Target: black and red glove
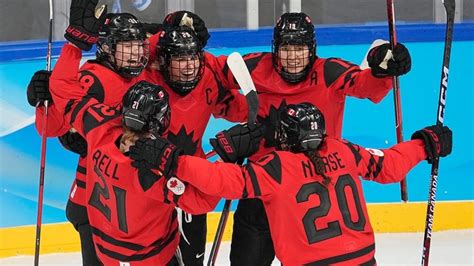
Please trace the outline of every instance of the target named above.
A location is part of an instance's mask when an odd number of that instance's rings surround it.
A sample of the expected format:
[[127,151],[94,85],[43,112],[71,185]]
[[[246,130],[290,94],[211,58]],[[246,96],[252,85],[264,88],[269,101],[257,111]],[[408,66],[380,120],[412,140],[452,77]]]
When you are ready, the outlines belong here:
[[183,11],[178,11],[168,14],[165,18],[163,22],[164,26],[181,26],[186,25],[186,18],[192,19],[192,27],[198,38],[201,41],[202,47],[205,47],[210,36],[204,21],[197,15],[189,11],[181,10]]
[[389,76],[398,76],[403,75],[409,72],[411,68],[411,58],[410,54],[408,50],[403,44],[399,43],[395,46],[392,52],[391,50],[392,55],[389,59],[387,54],[390,49],[390,44],[386,43],[375,47],[370,50],[367,56],[368,64],[371,68],[372,75],[376,77],[381,78]]
[[134,145],[129,148],[129,156],[133,161],[131,165],[138,169],[154,169],[159,171],[164,176],[168,178],[177,165],[177,159],[181,152],[182,151],[166,139],[159,137],[155,139],[148,138],[137,140]]
[[84,158],[87,156],[87,141],[78,133],[69,131],[63,135],[58,137],[58,139],[64,148],[79,155]]
[[450,154],[452,150],[452,132],[447,126],[433,125],[417,131],[413,133],[411,139],[422,139],[425,145],[425,150],[427,154],[427,161],[431,164],[436,157],[444,157]]
[[53,103],[51,94],[49,90],[49,81],[52,71],[41,70],[34,73],[27,88],[27,98],[28,102],[31,106],[36,107],[38,103],[42,104],[46,100],[48,100],[49,104]]
[[238,124],[227,130],[222,131],[217,134],[215,138],[210,139],[210,143],[211,145],[224,162],[230,162],[234,163],[238,161],[241,161],[258,151],[259,145],[264,133],[264,127],[261,125],[255,125],[249,126],[246,124]]
[[106,14],[106,6],[103,5],[96,10],[96,6],[99,0],[72,0],[70,10],[69,25],[64,36],[67,40],[82,50],[89,51],[98,39],[98,34],[101,27],[104,23]]

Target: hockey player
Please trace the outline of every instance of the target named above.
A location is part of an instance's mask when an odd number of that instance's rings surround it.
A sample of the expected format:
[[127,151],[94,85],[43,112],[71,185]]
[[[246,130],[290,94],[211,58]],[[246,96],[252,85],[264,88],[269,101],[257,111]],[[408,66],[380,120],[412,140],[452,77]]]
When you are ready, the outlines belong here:
[[[272,49],[271,53],[254,53],[243,56],[255,84],[259,99],[258,121],[266,125],[266,135],[259,151],[249,159],[255,160],[272,150],[274,146],[275,123],[278,117],[279,110],[288,104],[304,102],[310,102],[319,108],[326,118],[326,124],[327,134],[332,137],[341,137],[341,133],[345,100],[347,96],[362,98],[367,98],[375,103],[379,103],[392,87],[392,76],[405,74],[411,69],[411,59],[408,51],[400,42],[393,51],[389,51],[389,44],[374,47],[368,55],[368,62],[371,69],[362,70],[356,65],[338,58],[321,58],[316,55],[317,48],[314,31],[314,27],[309,16],[303,13],[285,13],[278,20],[274,28]],[[274,257],[273,247],[262,203],[259,199],[240,200],[234,216],[234,225],[230,258],[233,265],[270,265]],[[219,57],[218,60],[228,77],[222,79],[227,81],[231,86],[237,86],[224,63],[225,57]],[[391,52],[393,57],[385,56]]]
[[[167,93],[162,87],[141,81],[131,87],[123,98],[121,109],[108,106],[87,95],[76,100],[71,96],[70,107],[76,115],[69,122],[86,140],[88,144],[87,169],[87,182],[86,193],[88,200],[87,210],[97,254],[101,262],[105,265],[179,265],[174,255],[178,246],[180,236],[175,206],[182,208],[193,214],[205,213],[214,209],[220,198],[208,196],[190,186],[186,186],[186,194],[182,194],[185,185],[180,182],[177,186],[171,183],[167,186],[166,179],[161,177],[172,169],[173,165],[166,163],[160,164],[149,170],[135,168],[128,156],[134,152],[128,148],[139,138],[154,138],[163,134],[169,125],[171,116]],[[82,88],[78,79],[75,84],[69,81],[78,76],[73,72],[69,73],[53,71],[51,91],[53,96],[64,95],[62,90],[66,89],[79,92]],[[171,142],[162,147],[165,156],[176,157],[180,151]],[[68,66],[68,62],[60,58],[56,66],[64,68]],[[65,104],[58,107],[58,109],[66,108]]]
[[[431,126],[415,132],[411,141],[404,142],[383,150],[365,148],[341,139],[330,137],[325,134],[325,124],[323,114],[309,102],[301,104],[290,104],[282,110],[279,120],[276,124],[276,151],[269,153],[255,162],[240,166],[228,163],[212,163],[196,157],[179,156],[176,176],[199,189],[206,194],[223,196],[228,199],[251,198],[259,198],[263,201],[268,217],[276,255],[283,265],[376,265],[374,233],[370,223],[360,178],[381,183],[399,182],[415,165],[426,158],[430,164],[436,156],[444,157],[451,153],[452,145],[452,131],[445,126]],[[219,146],[216,150],[221,157],[231,161],[247,156],[258,149],[256,140],[259,135],[241,125],[238,125],[217,135]],[[139,151],[146,146],[140,143],[134,148]],[[148,145],[154,143],[160,140],[150,140]],[[144,158],[131,156],[133,160]],[[233,150],[239,153],[228,152]]]
[[[135,82],[147,62],[148,54],[148,46],[145,40],[146,36],[138,19],[130,14],[111,14],[107,16],[107,22],[99,33],[99,25],[104,24],[105,14],[99,19],[95,18],[93,13],[97,1],[72,1],[70,16],[70,24],[65,36],[70,43],[66,43],[61,54],[61,59],[69,61],[70,66],[79,65],[82,54],[81,49],[87,50],[91,49],[94,39],[87,41],[74,36],[72,32],[81,32],[93,38],[98,37],[96,59],[88,61],[80,69],[71,67],[57,71],[74,71],[79,77],[83,90],[76,92],[82,95],[86,94],[95,98],[100,102],[113,106],[118,105],[129,86]],[[75,181],[74,179],[66,209],[66,216],[80,234],[82,257],[84,265],[100,265],[96,256],[86,209],[87,199],[85,194],[87,169],[85,157],[87,152],[87,143],[80,135],[72,130],[70,124],[66,122],[64,115],[74,115],[68,107],[64,113],[56,109],[56,104],[52,104],[48,111],[48,127],[46,132],[48,137],[60,136],[61,143],[68,149],[80,154]],[[39,102],[49,98],[49,73],[41,71],[34,74],[28,89],[28,101],[34,106]],[[36,110],[36,125],[39,132],[41,132],[44,111],[41,105]],[[68,98],[72,92],[64,90],[64,100]]]
[[[170,96],[170,104],[173,115],[167,137],[172,143],[184,150],[184,154],[206,158],[202,147],[202,138],[211,116],[228,120],[234,122],[245,121],[247,117],[247,106],[245,98],[238,90],[229,90],[223,86],[211,66],[207,63],[206,58],[211,55],[203,51],[203,44],[192,29],[186,26],[168,26],[161,34],[156,50],[156,56],[159,66],[159,70],[151,69],[146,72],[146,80],[156,84],[162,84]],[[207,228],[206,223],[206,215],[193,216],[188,214],[179,212],[183,233],[180,245],[180,249],[185,265],[202,265],[204,261]]]
[[[80,80],[83,87],[82,93],[86,94],[95,98],[100,102],[113,106],[119,105],[123,95],[129,86],[139,80],[144,79],[140,75],[148,60],[149,45],[145,40],[145,29],[135,16],[126,13],[116,14],[108,14],[105,24],[100,32],[98,27],[104,23],[105,10],[99,9],[98,16],[101,10],[103,14],[98,20],[94,13],[97,2],[96,0],[76,1],[71,2],[70,25],[64,37],[74,45],[66,44],[61,56],[64,60],[68,60],[70,66],[78,64],[81,58],[80,49],[88,51],[97,40],[97,59],[87,61],[79,71]],[[72,186],[70,196],[66,208],[66,216],[80,234],[83,265],[100,265],[96,257],[85,206],[87,202],[85,191],[86,184],[85,177],[87,171],[84,158],[87,152],[87,143],[79,134],[75,132],[65,120],[62,113],[57,111],[52,101],[49,91],[49,80],[50,72],[39,71],[33,76],[28,88],[28,101],[33,107],[40,103],[36,110],[36,125],[39,132],[41,132],[43,117],[43,108],[41,104],[45,99],[50,101],[47,133],[48,137],[58,136],[61,143],[69,150],[81,155],[76,173],[76,178]],[[192,24],[198,35],[205,43],[209,37],[203,21],[194,14]],[[63,91],[65,101],[70,96],[71,92]],[[180,15],[179,12],[168,15],[173,18]],[[77,36],[89,36],[92,38],[84,39],[78,38]],[[70,111],[66,111],[66,115],[71,115]],[[67,71],[73,71],[70,67]]]

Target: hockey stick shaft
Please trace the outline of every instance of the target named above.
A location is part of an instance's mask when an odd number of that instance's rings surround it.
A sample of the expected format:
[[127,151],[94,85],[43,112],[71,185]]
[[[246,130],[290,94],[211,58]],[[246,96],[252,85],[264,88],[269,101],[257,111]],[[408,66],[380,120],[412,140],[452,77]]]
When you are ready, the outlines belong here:
[[[394,99],[395,115],[396,131],[397,143],[403,142],[402,112],[401,107],[400,85],[398,76],[393,76],[393,91]],[[391,49],[393,50],[397,44],[397,37],[395,23],[395,17],[394,0],[386,0],[387,8],[387,16],[389,32],[390,42]],[[407,202],[408,200],[406,177],[400,182],[401,196],[402,201]]]
[[208,262],[208,266],[212,266],[215,265],[216,260],[220,245],[222,241],[223,236],[225,227],[227,222],[230,210],[231,200],[226,200],[221,215],[218,225],[218,229],[217,229],[213,244],[210,252],[210,256]]
[[213,150],[210,151],[205,154],[205,158],[208,159],[216,155],[217,153]]
[[[248,124],[251,125],[255,124],[259,105],[258,98],[255,87],[247,67],[242,57],[239,53],[233,52],[227,59],[227,64],[232,72],[234,77],[244,93],[248,104]],[[226,200],[223,209],[218,226],[211,251],[208,262],[208,266],[213,266],[215,263],[228,217],[231,205],[231,200]],[[242,162],[238,162],[238,164],[242,164]]]
[[[455,0],[444,0],[443,2],[445,9],[447,18],[443,62],[441,74],[440,90],[436,122],[437,125],[443,125],[446,103],[446,96],[447,90],[450,59],[454,23],[455,7]],[[437,183],[439,168],[439,157],[435,157],[433,161],[431,171],[431,177],[430,181],[429,194],[426,217],[423,248],[422,260],[421,264],[425,266],[429,265],[429,259],[433,225],[434,221],[434,213],[436,197]]]
[[[45,167],[46,155],[46,149],[47,139],[46,135],[48,112],[48,102],[47,100],[43,102],[44,108],[44,112],[42,128],[41,133],[41,152],[40,165],[39,188],[38,197],[37,216],[35,246],[34,265],[37,266],[39,265],[40,244],[41,235],[42,213],[43,202],[44,184]],[[48,43],[46,61],[46,68],[49,72],[51,69],[51,60],[53,25],[53,0],[49,0],[49,22]]]

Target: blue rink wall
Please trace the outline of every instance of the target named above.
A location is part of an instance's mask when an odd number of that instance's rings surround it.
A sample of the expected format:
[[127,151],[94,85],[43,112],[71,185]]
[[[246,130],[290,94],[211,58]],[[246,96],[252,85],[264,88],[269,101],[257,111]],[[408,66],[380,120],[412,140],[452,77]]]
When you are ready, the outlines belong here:
[[[1,88],[0,111],[0,228],[35,224],[39,175],[40,139],[33,124],[35,110],[26,102],[26,87],[34,71],[45,68],[45,42],[6,43],[0,44],[0,84]],[[437,197],[437,201],[472,201],[474,197],[473,160],[473,129],[474,49],[474,23],[456,24],[452,49],[445,122],[454,132],[453,154],[440,162]],[[435,123],[443,52],[444,25],[403,25],[398,27],[398,40],[406,44],[411,53],[413,65],[410,73],[400,78],[401,88],[404,138],[408,139],[415,130]],[[348,98],[345,110],[343,132],[343,137],[366,147],[385,148],[396,143],[393,97],[391,92],[382,102],[376,105],[367,100]],[[66,222],[64,209],[75,172],[77,156],[64,150],[55,139],[48,139],[43,216],[43,223]],[[360,64],[372,40],[379,38],[387,39],[386,26],[328,28],[317,29],[319,57],[339,57]],[[257,31],[213,31],[208,51],[217,55],[238,51],[243,54],[248,52],[269,51],[272,31],[268,28]],[[430,167],[426,162],[421,162],[408,176],[409,201],[426,201],[428,194]],[[400,202],[400,184],[382,185],[364,181],[365,195],[368,203],[391,203]],[[230,127],[230,123],[220,120],[211,120],[204,137],[204,150],[211,150],[207,140],[218,131]],[[63,42],[57,42],[53,54],[57,55]],[[217,210],[222,208],[220,203]]]

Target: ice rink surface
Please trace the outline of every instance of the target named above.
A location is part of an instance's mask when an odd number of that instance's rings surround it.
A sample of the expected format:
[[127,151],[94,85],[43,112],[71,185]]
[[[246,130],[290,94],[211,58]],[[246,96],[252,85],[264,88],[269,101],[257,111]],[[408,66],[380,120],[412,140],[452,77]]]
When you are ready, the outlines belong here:
[[[430,265],[474,265],[474,230],[459,230],[455,231],[446,231],[434,233],[431,243],[430,261]],[[423,233],[399,233],[395,234],[387,233],[376,235],[376,258],[379,265],[420,265],[421,261]],[[40,257],[40,265],[44,266],[49,265],[66,265],[77,266],[82,265],[81,260],[80,253],[61,253],[44,255]],[[0,265],[33,265],[33,256],[19,256],[2,259],[0,259]],[[221,247],[216,265],[230,265],[228,259],[230,247],[230,242],[224,242]],[[280,265],[279,261],[274,261],[273,265]],[[211,250],[211,244],[208,244],[207,251]],[[208,255],[206,253],[206,263]]]

